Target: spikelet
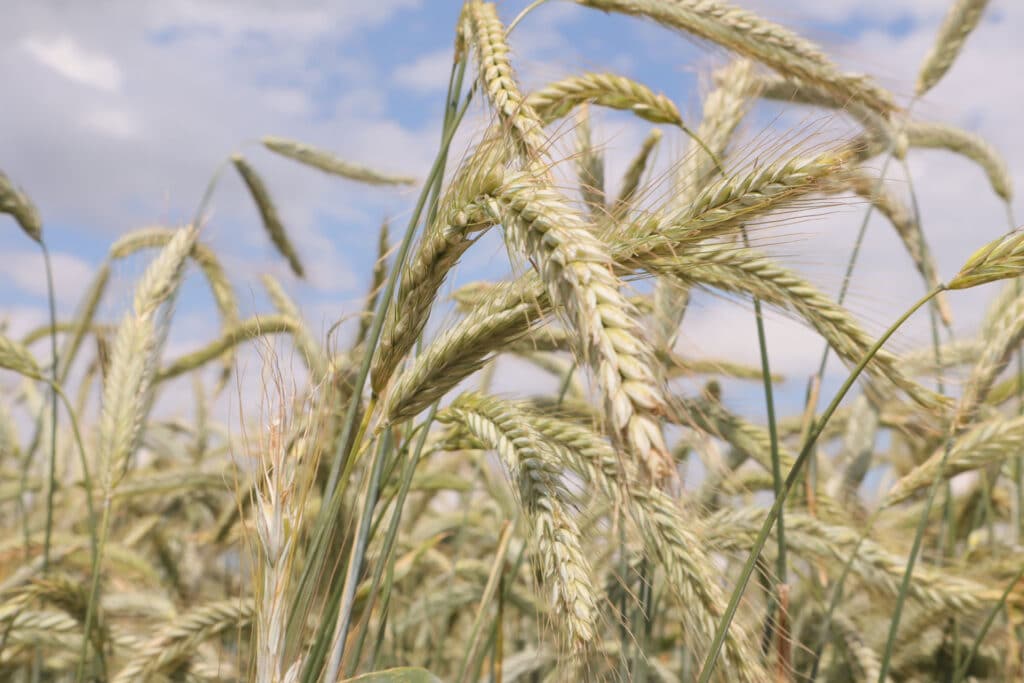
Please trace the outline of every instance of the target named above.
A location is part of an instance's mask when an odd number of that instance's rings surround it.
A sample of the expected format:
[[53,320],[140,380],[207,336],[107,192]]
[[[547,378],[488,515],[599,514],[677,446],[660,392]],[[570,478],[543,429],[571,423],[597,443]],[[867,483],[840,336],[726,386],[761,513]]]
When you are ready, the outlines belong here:
[[[213,249],[207,245],[197,241],[192,250],[190,256],[199,267],[208,283],[221,319],[221,329],[222,335],[239,323],[240,317],[236,293],[219,259]],[[144,248],[164,247],[171,241],[176,233],[173,229],[158,227],[149,227],[134,231],[123,236],[113,243],[108,251],[109,259],[122,259]],[[225,353],[222,359],[222,378],[228,378],[234,363],[234,353]]]
[[42,222],[36,207],[24,192],[16,188],[6,175],[0,170],[0,214],[9,214],[15,219],[26,235],[36,242],[41,242],[42,236]]
[[714,0],[577,0],[581,4],[601,10],[648,17],[659,23],[717,43],[768,66],[783,74],[791,74],[833,93],[839,98],[857,101],[883,114],[897,109],[892,96],[863,75],[843,73],[813,44],[783,27],[768,21],[748,11]]
[[[979,424],[957,438],[947,457],[943,446],[925,461],[899,479],[886,494],[883,505],[888,506],[904,501],[916,492],[929,486],[939,477],[944,481],[960,473],[985,467],[990,464],[1000,462],[1019,452],[1024,442],[1024,418],[1020,417],[1009,419],[1000,417]],[[940,470],[945,455],[945,463]]]
[[923,63],[916,82],[915,95],[920,96],[932,89],[947,72],[960,52],[968,36],[978,24],[989,0],[955,0],[944,19],[935,42]]
[[964,289],[999,280],[1017,277],[1024,274],[1024,232],[1015,231],[987,244],[975,252],[964,264],[956,276],[946,285],[950,289]]
[[510,249],[531,259],[552,302],[563,309],[581,337],[581,353],[592,366],[602,393],[612,434],[639,460],[650,476],[663,481],[674,473],[659,423],[665,403],[652,352],[638,321],[639,314],[618,289],[620,284],[610,270],[611,260],[605,245],[594,237],[586,223],[574,212],[554,186],[549,169],[541,162],[546,142],[541,121],[534,109],[522,99],[509,60],[504,28],[493,4],[472,0],[465,6],[479,62],[480,76],[492,104],[512,134],[527,171],[507,176],[503,186],[488,204],[494,220],[503,224]]
[[676,105],[664,95],[657,94],[648,87],[629,78],[608,73],[585,73],[555,82],[542,89],[529,94],[525,101],[546,125],[567,115],[576,107],[588,102],[610,108],[629,111],[648,121],[682,126],[683,121]]
[[499,161],[505,154],[504,146],[489,138],[479,145],[467,162],[462,165],[438,206],[436,217],[420,239],[411,258],[403,265],[397,299],[389,309],[371,367],[371,385],[376,393],[381,393],[398,365],[412,348],[427,322],[434,301],[449,272],[481,232],[490,227],[494,221],[483,211],[483,203],[501,185],[503,174]]
[[611,433],[625,445],[656,481],[672,476],[673,466],[663,439],[658,419],[665,413],[665,403],[653,353],[637,320],[639,312],[619,291],[619,283],[612,273],[610,257],[603,244],[594,238],[578,215],[570,209],[556,191],[529,173],[510,177],[493,203],[493,210],[506,230],[508,239],[518,252],[531,255],[544,286],[553,302],[565,308],[568,319],[580,335],[583,356],[593,367],[604,398]]
[[640,149],[630,163],[623,176],[618,197],[615,202],[612,209],[612,217],[620,220],[628,211],[639,187],[652,153],[661,140],[663,135],[659,129],[653,129],[644,140]]
[[580,192],[591,219],[595,223],[601,221],[606,214],[605,199],[605,166],[603,153],[594,147],[591,135],[589,107],[585,105],[578,110],[575,129],[575,139],[576,145],[574,157]]
[[518,87],[508,55],[510,50],[505,38],[505,29],[499,18],[494,3],[470,0],[464,5],[463,16],[473,40],[473,46],[477,55],[480,77],[490,103],[496,110],[501,121],[512,135],[519,152],[528,157],[534,157],[542,152],[546,146],[543,123],[535,110],[524,98]]
[[42,379],[42,370],[35,358],[28,349],[5,335],[0,334],[0,368],[4,368],[33,379]]
[[389,235],[389,225],[386,220],[379,230],[377,257],[372,271],[371,282],[364,307],[359,319],[359,326],[355,337],[354,348],[364,344],[372,322],[372,318],[377,306],[378,300],[387,275],[387,261],[390,250]]
[[286,258],[293,273],[299,277],[304,277],[304,269],[296,251],[289,238],[264,182],[251,165],[240,155],[232,155],[232,161],[247,187],[260,213],[264,227],[272,242],[282,256]]
[[343,160],[330,153],[299,142],[279,137],[268,136],[261,139],[264,146],[271,151],[327,173],[371,185],[414,185],[417,179],[407,176],[394,176],[381,173],[367,167]]
[[530,426],[513,404],[478,394],[464,394],[438,420],[444,421],[459,420],[474,437],[498,453],[517,489],[518,496],[529,517],[537,545],[543,581],[551,592],[556,615],[567,631],[570,643],[577,648],[583,648],[595,638],[598,599],[594,592],[590,566],[581,546],[581,533],[575,522],[571,498],[561,479],[558,467],[544,451],[551,449],[545,438]]
[[[615,505],[624,505],[638,530],[648,555],[665,570],[671,590],[684,607],[687,634],[703,649],[724,609],[725,600],[714,578],[715,570],[710,557],[676,502],[661,490],[643,485],[627,467],[625,473],[612,446],[588,428],[565,420],[523,412],[523,416],[555,449],[559,464],[566,465]],[[751,652],[742,624],[734,623],[726,636],[724,672],[728,679],[753,683],[763,680],[764,672]]]
[[203,604],[176,618],[161,628],[148,641],[142,642],[130,660],[112,677],[113,683],[129,683],[142,680],[147,680],[178,668],[192,657],[197,646],[205,640],[222,633],[229,633],[247,626],[251,621],[255,612],[255,606],[253,600],[237,598]]
[[104,387],[98,444],[98,450],[101,466],[99,470],[105,492],[109,496],[126,471],[129,460],[137,448],[141,437],[141,428],[150,404],[152,383],[161,337],[157,330],[155,317],[158,309],[178,288],[185,260],[193,248],[198,232],[191,226],[179,231],[147,269],[136,288],[133,310],[125,316],[118,328],[113,345],[109,375]]

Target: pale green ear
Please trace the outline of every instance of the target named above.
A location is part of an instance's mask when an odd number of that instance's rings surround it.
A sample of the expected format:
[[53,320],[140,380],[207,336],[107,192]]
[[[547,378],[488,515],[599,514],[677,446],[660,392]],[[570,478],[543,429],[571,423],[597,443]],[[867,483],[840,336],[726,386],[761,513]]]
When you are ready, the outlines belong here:
[[965,263],[958,274],[946,285],[950,289],[964,289],[999,280],[1013,278],[1024,274],[1024,231],[1014,231],[985,245],[974,253]]
[[28,195],[16,187],[4,173],[0,170],[0,214],[8,214],[14,218],[27,236],[39,244],[42,240],[42,222],[38,211]]

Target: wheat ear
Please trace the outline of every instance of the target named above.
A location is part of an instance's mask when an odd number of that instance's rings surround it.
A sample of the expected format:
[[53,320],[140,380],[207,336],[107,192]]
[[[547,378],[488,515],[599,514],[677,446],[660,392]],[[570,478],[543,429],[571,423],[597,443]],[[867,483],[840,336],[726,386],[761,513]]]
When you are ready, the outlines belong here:
[[577,647],[584,647],[595,638],[597,611],[590,566],[580,544],[581,534],[574,520],[570,497],[561,480],[558,468],[542,452],[548,447],[543,436],[533,430],[512,405],[493,398],[477,394],[467,394],[460,397],[438,420],[459,420],[473,436],[498,453],[509,472],[536,538],[543,581],[552,592],[556,616],[565,626],[571,643]]
[[619,290],[619,283],[612,273],[610,256],[602,243],[597,240],[557,192],[531,174],[524,173],[510,177],[493,202],[493,210],[506,229],[508,239],[517,251],[531,256],[546,290],[553,301],[564,308],[574,328],[579,331],[583,355],[593,367],[603,395],[612,432],[657,480],[670,476],[673,468],[657,419],[666,412],[661,380],[653,373],[657,363],[638,321],[639,313]]
[[253,600],[234,599],[204,604],[175,619],[161,629],[135,653],[133,657],[114,676],[113,683],[129,683],[147,680],[180,666],[194,655],[197,647],[210,637],[244,627],[251,621],[255,611]]
[[[995,381],[1008,365],[1014,352],[1019,346],[1024,338],[1024,294],[1017,297],[986,331],[987,337],[958,402],[954,418],[955,428],[959,429],[973,422],[992,388]],[[1020,263],[1016,272],[1020,273]]]
[[616,221],[624,217],[632,205],[635,196],[639,188],[653,151],[660,142],[663,136],[662,131],[653,128],[644,140],[636,155],[631,161],[623,176],[618,197],[615,202],[612,209],[612,217]]
[[493,220],[484,212],[482,204],[501,184],[503,173],[499,163],[505,152],[500,141],[492,139],[482,143],[466,163],[461,166],[448,190],[440,202],[435,219],[424,232],[411,258],[402,266],[400,286],[395,304],[390,307],[371,367],[371,384],[375,392],[381,393],[398,365],[412,348],[427,322],[433,303],[448,274],[479,234],[493,224]]
[[932,89],[947,72],[959,54],[968,36],[977,26],[988,3],[988,0],[956,0],[947,13],[937,35],[936,40],[922,64],[916,83],[915,94],[919,97]]
[[[648,554],[656,559],[665,572],[672,591],[685,607],[686,632],[701,647],[707,647],[725,603],[711,558],[674,501],[664,491],[644,485],[623,468],[615,451],[610,444],[586,427],[560,419],[530,414],[526,418],[555,448],[558,459],[608,498],[612,504],[625,506],[640,533]],[[742,626],[738,622],[727,636],[725,673],[733,680],[762,681],[764,673],[752,652]]]
[[292,271],[297,277],[304,277],[304,268],[280,218],[276,206],[273,202],[264,182],[252,166],[240,154],[232,155],[232,162],[248,189],[260,213],[264,227],[272,242],[282,256],[287,260]]
[[345,161],[330,153],[303,143],[280,137],[267,136],[262,139],[262,143],[267,149],[298,162],[318,169],[326,173],[373,185],[414,185],[417,179],[407,176],[396,176],[384,174],[364,166]]
[[981,247],[966,261],[958,273],[948,284],[948,289],[964,289],[995,281],[1019,276],[1024,270],[1024,232],[1016,231],[1007,234]]
[[371,279],[371,283],[364,306],[359,319],[359,326],[355,337],[354,348],[363,345],[370,330],[373,315],[376,309],[380,294],[384,285],[388,270],[388,257],[390,252],[389,231],[389,225],[386,220],[381,226],[378,237],[377,259],[374,263]]
[[299,330],[298,323],[289,316],[279,315],[267,315],[254,317],[241,322],[226,331],[218,338],[200,349],[182,356],[168,364],[158,372],[155,381],[160,382],[168,380],[194,370],[219,357],[226,351],[243,342],[265,335],[283,333],[296,334]]
[[[684,206],[661,215],[638,221],[625,232],[623,241],[638,240],[632,246],[637,252],[652,251],[659,245],[664,245],[666,251],[673,251],[684,243],[695,243],[726,232],[735,231],[740,224],[821,189],[824,180],[842,175],[849,158],[843,151],[826,153],[813,157],[798,157],[767,164],[760,168],[735,174],[704,187]],[[647,246],[641,240],[649,236],[653,245]]]
[[904,501],[918,491],[929,486],[938,477],[945,481],[960,473],[980,469],[996,462],[1001,462],[1020,450],[1024,442],[1024,417],[1011,418],[996,418],[982,423],[957,437],[945,459],[945,446],[897,481],[885,496],[884,505],[891,505]]
[[[221,319],[222,334],[239,323],[240,318],[239,307],[236,294],[216,253],[207,245],[197,241],[194,246],[190,256],[199,267],[208,283]],[[164,247],[171,241],[176,233],[174,229],[158,227],[151,227],[137,230],[123,236],[113,243],[108,251],[109,259],[123,259],[142,249]],[[225,377],[229,373],[234,362],[233,354],[226,353],[223,359]]]
[[641,118],[656,123],[682,125],[683,121],[678,109],[670,99],[654,92],[648,87],[629,78],[608,73],[587,73],[560,80],[528,95],[525,101],[537,114],[546,125],[569,114],[575,107],[588,103],[615,109],[631,111]]
[[7,214],[12,216],[19,225],[25,234],[38,243],[42,241],[42,222],[38,210],[30,199],[27,194],[15,187],[7,175],[0,171],[0,214]]
[[577,0],[581,4],[601,10],[648,17],[659,23],[720,44],[738,53],[760,62],[783,74],[792,74],[834,93],[840,98],[858,101],[881,113],[893,111],[896,107],[891,95],[863,75],[842,73],[818,47],[783,27],[768,21],[748,11],[714,0]]
[[531,258],[553,303],[564,308],[581,337],[581,351],[594,370],[603,395],[612,432],[644,465],[649,475],[662,480],[672,475],[672,466],[657,417],[664,413],[664,400],[659,380],[654,374],[653,354],[637,321],[638,313],[619,291],[607,251],[554,187],[550,173],[541,160],[546,142],[540,117],[520,94],[510,63],[504,29],[493,4],[472,0],[465,6],[479,63],[480,76],[491,103],[511,131],[528,171],[510,175],[489,204],[494,219],[504,226],[508,243],[518,252]]
[[[892,596],[898,594],[907,559],[890,552],[872,539],[863,539],[860,531],[843,525],[826,523],[808,513],[787,510],[786,525],[786,539],[789,549],[796,554],[842,564],[848,560],[853,550],[858,550],[850,570],[870,588]],[[928,567],[917,567],[908,594],[923,605],[934,605],[955,613],[966,613],[998,598],[998,592],[980,582]],[[709,516],[701,524],[703,541],[722,552],[746,552],[763,520],[763,512],[755,507],[724,510]]]
[[32,353],[21,344],[0,333],[0,368],[7,369],[32,379],[41,379],[43,375],[42,370]]
[[413,416],[447,393],[463,379],[479,369],[489,357],[523,335],[542,317],[535,302],[517,292],[511,292],[510,296],[498,298],[490,305],[479,307],[456,325],[445,331],[430,343],[405,372],[398,376],[388,394],[384,412],[393,421],[399,421]]
[[604,219],[607,214],[605,186],[605,163],[603,153],[594,146],[591,133],[589,106],[585,104],[579,108],[576,114],[574,159],[580,193],[591,220],[595,224]]
[[[873,341],[847,312],[799,276],[751,250],[737,248],[730,245],[709,245],[698,249],[693,249],[678,257],[644,259],[642,264],[658,272],[675,275],[685,282],[752,295],[771,305],[792,308],[823,336],[842,358],[852,364],[860,361]],[[897,359],[889,353],[883,351],[876,354],[867,368],[868,373],[876,378],[886,378],[920,404],[930,408],[945,408],[949,401],[915,382],[904,374]]]
[[160,340],[156,326],[156,315],[159,308],[177,290],[186,258],[193,249],[198,233],[194,226],[180,229],[145,272],[136,289],[132,312],[126,315],[118,328],[113,345],[109,375],[103,395],[98,445],[98,450],[102,463],[99,474],[108,497],[123,475],[141,437],[142,424],[151,399],[151,390]]

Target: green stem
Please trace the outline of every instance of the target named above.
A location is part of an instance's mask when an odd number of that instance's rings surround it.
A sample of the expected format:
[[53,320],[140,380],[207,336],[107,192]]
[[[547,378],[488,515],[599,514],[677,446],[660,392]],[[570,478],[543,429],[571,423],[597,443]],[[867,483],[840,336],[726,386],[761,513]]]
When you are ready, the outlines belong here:
[[1024,576],[1024,568],[1022,566],[1007,585],[999,600],[992,608],[986,618],[973,643],[969,654],[957,671],[952,683],[960,683],[968,673],[971,664],[978,652],[983,641],[999,612],[1004,606],[1011,591]]
[[[848,291],[853,272],[857,263],[874,205],[869,203],[863,216],[844,274],[836,302],[841,305],[844,301]],[[872,199],[877,195],[883,184],[886,173],[893,157],[897,138],[901,135],[906,126],[902,126],[899,131],[893,131],[878,177],[872,187],[871,195]],[[823,382],[825,371],[830,350],[830,345],[826,344],[819,365],[817,376],[819,383]],[[908,106],[906,112],[906,120],[909,121],[910,115],[917,100],[916,96]]]
[[50,255],[45,243],[40,239],[39,244],[43,255],[47,285],[48,303],[51,329],[50,338],[51,363],[50,374],[50,403],[49,446],[48,481],[42,571],[45,576],[49,568],[53,519],[53,502],[56,486],[56,448],[58,399],[57,394],[57,382],[58,364],[56,335],[57,333],[55,293]]
[[[774,496],[777,500],[782,492],[782,479],[772,379],[761,300],[755,296],[753,301],[762,375],[769,434]],[[788,569],[783,508],[780,507],[778,514],[776,573],[770,595],[768,611],[766,615],[766,629],[772,623],[774,612],[777,607],[776,595],[778,586],[787,582]],[[749,240],[746,226],[741,228],[744,245],[749,248]]]
[[716,662],[727,633],[754,568],[755,563],[778,517],[786,498],[796,482],[804,465],[807,461],[819,436],[836,410],[868,363],[902,324],[946,287],[943,284],[929,292],[900,316],[872,346],[850,374],[812,430],[784,483],[780,496],[776,498],[765,519],[742,570],[738,581],[732,593],[726,610],[719,623],[710,649],[705,659],[698,683],[707,683],[713,674]]
[[[904,604],[908,593],[913,572],[916,561],[928,523],[929,513],[939,486],[941,477],[938,473],[930,487],[927,499],[917,527],[911,550],[896,599],[887,640],[881,661],[878,683],[884,683],[887,677]],[[943,455],[937,472],[941,473],[944,469],[954,442],[952,432],[947,439]]]
[[573,376],[577,366],[577,362],[574,360],[571,364],[564,377],[559,388],[556,404],[557,406],[561,406],[571,385]]
[[[429,429],[439,405],[435,402],[421,427],[414,452],[409,455],[403,465],[400,486],[381,551],[380,558],[375,566],[369,594],[363,610],[366,615],[372,614],[373,607],[385,566],[390,568],[395,539],[396,539],[406,497],[410,488],[413,475],[421,457]],[[369,628],[369,621],[367,617],[365,626],[360,632],[355,648],[354,654],[346,668],[345,677],[352,677],[361,654],[366,634]],[[389,595],[391,590],[389,585],[386,590]]]
[[391,429],[386,429],[380,441],[371,469],[363,508],[361,512],[358,534],[350,555],[338,619],[334,632],[334,645],[328,663],[327,672],[323,680],[334,681],[338,679],[339,670],[350,626],[355,592],[357,586],[369,539],[369,532],[379,492],[381,475],[387,452],[391,444]]
[[[358,452],[361,445],[358,439],[353,442],[351,448],[346,448],[356,422],[361,395],[370,371],[373,355],[381,334],[385,318],[396,288],[401,264],[405,261],[415,232],[434,186],[442,181],[442,171],[452,139],[471,101],[472,91],[465,98],[461,107],[452,115],[444,132],[442,143],[409,221],[405,234],[375,313],[367,339],[366,348],[353,389],[338,447],[334,454],[321,508],[315,523],[309,553],[310,560],[304,568],[297,585],[296,597],[290,617],[288,642],[294,644],[312,598],[312,583],[319,577],[328,553],[324,547],[337,521],[343,499],[337,489],[342,469],[352,458],[347,456]],[[452,96],[450,92],[446,100],[446,111]]]

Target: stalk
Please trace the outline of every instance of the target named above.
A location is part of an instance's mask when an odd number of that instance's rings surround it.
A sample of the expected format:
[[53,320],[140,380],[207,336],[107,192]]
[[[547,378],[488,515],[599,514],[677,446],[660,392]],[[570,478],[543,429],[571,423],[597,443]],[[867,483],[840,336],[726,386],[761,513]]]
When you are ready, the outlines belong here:
[[759,554],[774,526],[786,498],[796,482],[802,469],[813,450],[813,446],[843,399],[868,363],[904,322],[939,293],[945,290],[945,284],[934,288],[903,313],[870,348],[865,356],[852,371],[812,430],[782,488],[781,495],[776,498],[767,515],[730,598],[727,608],[718,626],[710,649],[705,659],[698,683],[708,683],[712,675],[727,631],[737,610]]
[[[312,597],[313,583],[320,575],[326,559],[325,544],[337,521],[343,498],[338,488],[343,467],[350,472],[361,446],[360,441],[365,432],[377,401],[373,396],[359,431],[359,438],[353,441],[350,449],[345,449],[355,426],[361,396],[369,374],[375,348],[379,341],[387,311],[393,298],[402,264],[406,258],[415,232],[434,186],[441,182],[444,165],[452,139],[471,101],[472,91],[465,97],[461,106],[451,117],[444,131],[442,143],[410,219],[393,267],[389,274],[370,328],[364,353],[352,392],[352,399],[348,407],[337,449],[333,456],[321,510],[315,522],[310,544],[309,561],[301,574],[288,628],[289,632],[287,642],[291,645],[297,643],[299,630],[307,614]],[[446,100],[446,111],[454,93],[450,91]]]
[[43,256],[46,276],[48,305],[51,331],[50,336],[51,365],[50,372],[50,412],[49,435],[50,447],[48,467],[48,479],[43,557],[43,575],[49,570],[53,517],[53,502],[56,486],[56,448],[58,399],[57,394],[58,355],[56,338],[57,330],[55,292],[50,254],[44,242],[41,238],[39,244]]

